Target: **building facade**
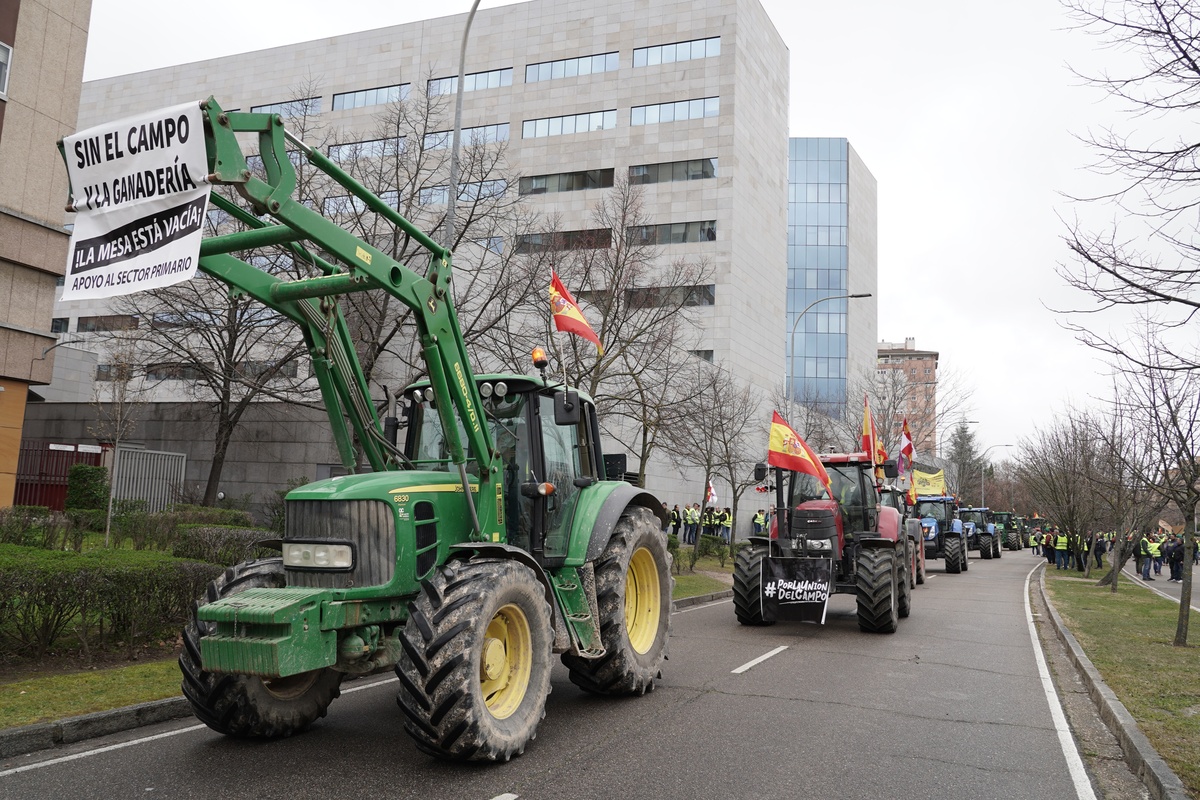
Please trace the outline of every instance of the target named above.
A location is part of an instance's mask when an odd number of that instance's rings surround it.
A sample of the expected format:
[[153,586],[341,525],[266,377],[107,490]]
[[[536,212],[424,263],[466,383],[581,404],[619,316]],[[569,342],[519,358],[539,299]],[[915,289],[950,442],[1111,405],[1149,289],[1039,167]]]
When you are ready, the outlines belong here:
[[[877,325],[877,191],[875,179],[846,138],[790,138],[789,143],[787,347],[787,382],[794,401],[837,417],[847,403],[849,390],[867,385],[874,368]],[[866,298],[845,299],[848,294],[871,294]]]
[[52,324],[56,280],[65,270],[68,236],[62,221],[68,181],[55,143],[75,129],[91,5],[89,0],[8,0],[0,5],[0,507],[12,505],[21,439],[30,387],[50,383],[55,352],[48,350],[58,342]]
[[[521,177],[515,184],[477,188],[512,193],[537,214],[557,217],[565,238],[594,236],[592,212],[619,176],[640,187],[647,226],[607,235],[639,237],[662,248],[662,262],[684,259],[706,262],[711,276],[703,286],[654,288],[686,291],[696,307],[691,357],[722,363],[739,379],[768,393],[776,386],[785,355],[780,335],[785,315],[787,182],[779,166],[787,154],[788,51],[758,0],[669,1],[534,0],[477,12],[467,53],[462,124],[465,135],[505,144],[507,165]],[[466,15],[456,15],[86,83],[77,127],[212,95],[226,108],[295,114],[298,100],[322,130],[367,149],[388,146],[377,131],[380,110],[411,97],[448,95],[456,89],[457,53]],[[55,323],[74,338],[99,329],[146,324],[121,317],[107,301],[58,304]],[[699,500],[698,482],[664,459],[651,465],[646,484],[673,501]],[[422,145],[444,148],[451,118],[446,113]],[[156,383],[154,400],[181,395],[186,377]],[[445,186],[422,187],[421,203],[445,203]],[[105,354],[96,347],[98,375],[105,371]],[[500,242],[495,247],[522,247],[526,242]],[[616,440],[610,449],[637,452]],[[54,400],[71,399],[55,385]]]
[[907,337],[903,343],[881,341],[878,345],[877,382],[882,398],[896,398],[897,409],[893,415],[906,417],[909,421],[916,452],[925,457],[938,455],[938,442],[936,426],[938,415],[938,374],[939,352],[917,349],[914,337]]

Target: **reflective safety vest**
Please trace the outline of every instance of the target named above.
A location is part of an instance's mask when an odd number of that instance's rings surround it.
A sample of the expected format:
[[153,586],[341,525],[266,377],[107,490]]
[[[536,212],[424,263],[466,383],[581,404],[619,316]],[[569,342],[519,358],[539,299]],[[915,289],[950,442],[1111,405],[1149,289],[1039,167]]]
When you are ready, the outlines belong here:
[[1156,558],[1160,557],[1161,553],[1161,543],[1157,542],[1148,542],[1149,553],[1151,557]]
[[1065,534],[1059,534],[1055,539],[1055,550],[1068,550],[1068,536]]
[[1034,547],[1038,545],[1037,537],[1030,533],[1029,540],[1029,546]]
[[757,525],[762,526],[765,522],[765,515],[761,513],[757,513],[753,519],[753,523]]
[[699,522],[700,513],[697,509],[689,507],[686,511],[686,522],[694,524]]

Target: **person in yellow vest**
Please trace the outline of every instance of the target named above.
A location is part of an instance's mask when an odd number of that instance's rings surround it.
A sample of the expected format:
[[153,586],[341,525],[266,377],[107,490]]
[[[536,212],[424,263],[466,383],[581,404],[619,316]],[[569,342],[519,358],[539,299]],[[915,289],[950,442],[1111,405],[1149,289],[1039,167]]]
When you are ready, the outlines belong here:
[[752,519],[754,533],[757,535],[761,535],[764,529],[766,520],[764,510],[760,508]]
[[1152,536],[1148,544],[1149,554],[1153,562],[1154,575],[1161,578],[1162,554],[1162,544],[1156,536]]
[[1041,555],[1040,550],[1040,546],[1041,542],[1040,533],[1035,530],[1029,533],[1028,542],[1034,556],[1038,556]]
[[1054,543],[1056,563],[1056,569],[1061,570],[1068,569],[1070,561],[1069,538],[1067,534],[1059,530],[1056,525],[1051,528],[1051,533]]

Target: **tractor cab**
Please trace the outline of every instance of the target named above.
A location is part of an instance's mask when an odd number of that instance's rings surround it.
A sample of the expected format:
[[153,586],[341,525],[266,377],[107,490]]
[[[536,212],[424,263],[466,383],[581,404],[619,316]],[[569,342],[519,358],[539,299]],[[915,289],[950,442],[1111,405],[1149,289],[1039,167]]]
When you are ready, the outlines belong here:
[[[604,478],[604,460],[599,447],[599,432],[594,403],[590,397],[534,376],[496,374],[477,377],[483,413],[502,465],[501,502],[509,544],[530,552],[544,567],[559,564],[567,555],[572,518],[581,490]],[[426,383],[415,384],[406,390],[407,437],[404,452],[418,469],[451,471],[453,465],[432,391]]]
[[[789,472],[787,504],[792,511],[789,528],[782,541],[793,552],[831,556],[836,560],[850,554],[847,544],[857,532],[877,530],[880,505],[874,475],[874,466],[864,454],[821,454],[821,460],[830,478],[829,491],[817,477],[805,473]],[[778,527],[773,524],[770,534],[772,539],[780,539]]]

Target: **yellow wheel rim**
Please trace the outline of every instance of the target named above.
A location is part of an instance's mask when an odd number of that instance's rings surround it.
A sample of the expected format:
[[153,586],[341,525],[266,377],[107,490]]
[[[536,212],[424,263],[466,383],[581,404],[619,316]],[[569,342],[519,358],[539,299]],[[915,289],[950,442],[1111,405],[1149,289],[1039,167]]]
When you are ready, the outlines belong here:
[[504,719],[516,712],[524,698],[530,682],[532,659],[532,639],[529,623],[524,613],[517,605],[509,604],[499,609],[488,625],[480,655],[480,671],[481,693],[487,708],[495,719]]
[[656,562],[650,551],[643,547],[635,551],[630,561],[626,578],[625,603],[625,617],[628,638],[633,649],[640,654],[645,654],[651,649],[657,636],[660,619],[660,596],[661,590]]

